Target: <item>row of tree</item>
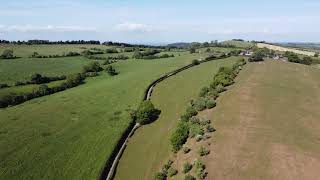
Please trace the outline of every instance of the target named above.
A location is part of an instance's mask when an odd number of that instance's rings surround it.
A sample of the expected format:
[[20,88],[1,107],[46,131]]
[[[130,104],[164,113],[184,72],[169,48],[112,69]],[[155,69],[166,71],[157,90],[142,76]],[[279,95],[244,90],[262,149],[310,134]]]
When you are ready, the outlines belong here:
[[14,44],[23,45],[21,44],[28,45],[33,45],[50,44],[95,44],[99,45],[100,43],[100,41],[92,40],[86,41],[88,40],[76,40],[58,41],[40,40],[35,40],[19,41],[21,40],[16,41],[0,40],[0,43],[5,44]]
[[[190,135],[190,132],[194,130],[191,128],[193,123],[196,123],[192,119],[197,115],[199,111],[212,108],[216,106],[216,102],[215,101],[218,97],[220,93],[226,90],[225,86],[226,87],[234,83],[235,78],[241,69],[241,66],[245,65],[246,63],[244,59],[241,59],[232,66],[231,68],[227,67],[221,67],[216,74],[213,79],[209,87],[203,87],[197,99],[191,101],[185,112],[181,117],[177,127],[171,135],[170,141],[173,151],[176,152],[180,150],[187,140]],[[208,132],[212,130],[211,127],[207,127]]]

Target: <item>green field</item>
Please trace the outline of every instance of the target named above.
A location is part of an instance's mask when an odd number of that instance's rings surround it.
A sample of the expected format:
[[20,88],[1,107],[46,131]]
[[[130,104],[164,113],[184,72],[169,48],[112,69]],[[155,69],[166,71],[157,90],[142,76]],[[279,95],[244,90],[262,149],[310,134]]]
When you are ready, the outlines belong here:
[[14,50],[13,51],[15,56],[25,58],[30,56],[34,53],[32,52],[37,52],[42,55],[57,55],[55,54],[62,55],[63,53],[67,53],[71,51],[75,52],[79,52],[79,53],[85,50],[87,50],[91,48],[99,48],[104,50],[105,49],[110,48],[110,46],[99,45],[79,44],[73,44],[67,45],[69,44],[64,45],[58,44],[60,45],[14,45],[8,44],[10,45],[4,44],[0,44],[0,55],[6,49]]
[[58,76],[71,74],[80,72],[82,68],[85,64],[87,64],[91,61],[83,57],[70,57],[66,58],[51,58],[41,59],[25,58],[10,60],[0,60],[0,83],[6,83],[13,86],[15,82],[19,81],[23,81],[30,80],[31,75],[35,73],[39,73],[43,75],[52,76]]
[[145,179],[152,179],[155,172],[159,170],[161,166],[169,157],[170,152],[169,139],[170,133],[175,127],[181,114],[185,109],[188,103],[192,98],[196,97],[202,87],[208,85],[217,71],[219,67],[231,65],[239,58],[231,58],[227,58],[227,59],[208,62],[192,68],[180,73],[175,76],[171,77],[158,85],[156,87],[151,98],[152,101],[162,112],[159,119],[155,122],[151,124],[138,129],[130,140],[126,149],[120,161],[115,178],[120,180],[124,179],[128,180]]
[[[199,54],[187,54],[179,57],[157,60],[130,60],[116,63],[113,65],[121,74],[111,77],[105,73],[97,77],[87,79],[84,85],[51,95],[31,100],[19,105],[10,108],[0,109],[0,177],[6,179],[96,179],[100,175],[100,171],[113,150],[121,135],[128,126],[130,122],[129,109],[135,109],[142,99],[144,90],[150,82],[166,72],[170,71],[189,63],[194,59],[198,58]],[[55,71],[54,67],[51,71]],[[27,69],[32,69],[31,66]]]
[[207,179],[319,179],[320,157],[320,130],[320,123],[319,119],[320,115],[318,108],[320,104],[320,85],[319,81],[320,73],[319,69],[313,67],[291,63],[272,61],[267,61],[262,63],[250,63],[240,74],[234,87],[221,96],[219,100],[218,105],[210,115],[217,130],[213,136],[213,145],[209,148],[214,153],[210,153],[206,160],[206,166],[209,173]]

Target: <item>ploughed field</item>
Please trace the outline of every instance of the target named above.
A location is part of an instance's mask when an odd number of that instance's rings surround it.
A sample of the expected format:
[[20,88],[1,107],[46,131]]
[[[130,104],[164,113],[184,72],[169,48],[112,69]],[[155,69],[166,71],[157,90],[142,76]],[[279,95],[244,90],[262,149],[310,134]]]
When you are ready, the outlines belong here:
[[208,179],[305,179],[314,180],[319,179],[320,159],[320,113],[318,109],[320,105],[320,73],[319,69],[313,67],[291,63],[271,61],[267,61],[260,63],[249,63],[240,74],[235,85],[220,98],[217,107],[210,112],[210,116],[217,131],[213,135],[210,149],[211,153],[207,157],[205,162],[208,173]]

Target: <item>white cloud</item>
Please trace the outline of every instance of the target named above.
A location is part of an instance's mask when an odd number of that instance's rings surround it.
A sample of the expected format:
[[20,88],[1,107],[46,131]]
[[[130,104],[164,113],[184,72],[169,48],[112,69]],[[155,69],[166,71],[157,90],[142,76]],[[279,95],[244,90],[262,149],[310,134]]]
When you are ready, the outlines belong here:
[[79,26],[55,26],[51,25],[43,26],[25,25],[11,25],[13,26],[0,25],[0,32],[85,32],[96,31],[96,29],[95,28],[91,28]]
[[125,23],[117,24],[115,27],[116,30],[121,31],[134,31],[147,32],[152,31],[151,27],[148,25],[136,23],[132,23],[126,22]]

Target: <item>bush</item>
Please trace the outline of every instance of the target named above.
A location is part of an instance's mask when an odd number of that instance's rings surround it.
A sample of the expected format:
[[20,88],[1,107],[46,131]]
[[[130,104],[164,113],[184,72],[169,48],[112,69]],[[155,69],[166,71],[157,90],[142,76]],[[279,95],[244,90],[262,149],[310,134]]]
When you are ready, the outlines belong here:
[[207,109],[211,109],[215,107],[216,106],[216,102],[212,99],[208,99],[206,102],[206,107]]
[[164,172],[157,172],[155,175],[154,179],[157,180],[166,180],[167,176]]
[[223,85],[219,84],[215,87],[215,90],[219,93],[221,93],[227,90]]
[[198,99],[194,101],[194,108],[198,111],[204,111],[202,110],[206,109],[206,99],[204,98],[198,98]]
[[190,51],[190,54],[196,53],[196,49],[194,48],[190,48],[189,53]]
[[313,60],[312,59],[311,57],[307,56],[305,57],[301,60],[301,64],[310,65],[311,65]]
[[204,164],[199,160],[197,159],[194,163],[196,174],[199,179],[205,179],[206,175],[207,177],[207,172],[205,172],[205,168],[206,168]]
[[215,130],[213,126],[212,128],[212,126],[208,124],[207,126],[206,124],[206,128],[207,132],[214,132]]
[[184,163],[183,168],[183,173],[185,173],[185,174],[189,172],[192,168],[193,167],[192,164],[189,163],[189,162],[185,162],[187,163]]
[[186,175],[184,179],[185,180],[196,180],[196,178],[191,175]]
[[263,59],[265,55],[262,50],[257,50],[257,51],[253,53],[253,55],[247,60],[250,62],[255,62],[261,61],[265,60]]
[[13,50],[6,49],[8,50],[4,50],[1,56],[0,57],[0,58],[5,59],[12,59],[16,58],[13,53]]
[[186,142],[189,135],[189,127],[187,123],[183,122],[179,122],[177,127],[171,136],[170,141],[170,142],[172,146],[172,150],[175,152],[176,152],[182,148],[183,144]]
[[42,85],[38,85],[40,86],[34,88],[33,90],[33,94],[38,97],[48,95],[46,94],[50,94],[50,90],[47,85],[43,84]]
[[194,116],[190,118],[190,122],[194,124],[200,124],[200,121],[198,117]]
[[208,150],[202,146],[201,146],[198,152],[200,156],[205,156],[209,154],[210,152],[210,150]]
[[103,63],[103,65],[107,65],[112,64],[112,62],[108,60],[105,60]]
[[193,124],[189,125],[189,137],[193,138],[197,135],[204,135],[204,131],[199,124]]
[[199,65],[200,64],[199,60],[194,59],[192,62],[193,65]]
[[114,68],[110,65],[106,67],[106,70],[109,75],[113,76],[118,74]]
[[314,56],[315,57],[319,57],[319,53],[315,53]]
[[1,88],[5,88],[9,87],[9,85],[4,83],[5,84],[0,83],[0,90]]
[[204,87],[200,90],[199,97],[205,97],[207,95],[210,90],[208,87]]
[[104,52],[109,53],[118,53],[118,50],[115,48],[109,48],[111,49],[106,49],[106,51]]
[[145,100],[139,105],[138,110],[133,113],[133,118],[136,122],[141,124],[142,125],[150,123],[156,120],[158,117],[160,113],[160,111],[155,108],[151,101],[147,100]]
[[98,62],[91,62],[91,63],[85,66],[84,66],[82,71],[83,73],[92,72],[99,72],[103,70],[103,69]]
[[168,176],[171,177],[175,176],[178,172],[177,170],[173,168],[169,168],[168,171]]
[[191,117],[196,116],[198,113],[196,109],[194,107],[190,106],[188,108],[187,106],[186,112],[185,114],[181,116],[181,120],[184,121],[189,121]]
[[184,154],[186,154],[190,152],[192,150],[190,148],[186,147],[184,147],[183,150]]
[[85,78],[79,73],[75,74],[74,74],[67,76],[66,81],[67,82],[62,83],[61,87],[62,86],[64,86],[66,89],[69,88],[77,86],[83,83],[83,81]]

